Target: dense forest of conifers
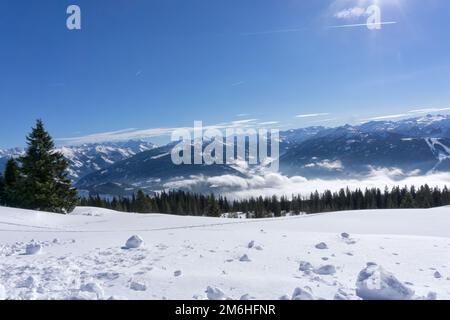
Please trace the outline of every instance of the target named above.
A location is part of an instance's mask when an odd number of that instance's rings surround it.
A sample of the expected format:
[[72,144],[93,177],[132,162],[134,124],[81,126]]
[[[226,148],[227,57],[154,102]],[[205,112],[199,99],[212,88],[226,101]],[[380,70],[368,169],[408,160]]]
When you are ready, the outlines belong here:
[[91,206],[107,208],[119,211],[143,213],[160,213],[180,215],[209,216],[219,216],[225,213],[231,214],[236,213],[245,213],[247,217],[258,218],[281,216],[287,213],[297,214],[304,213],[310,214],[324,212],[348,210],[408,208],[427,208],[450,205],[450,191],[446,188],[430,188],[427,184],[419,188],[411,187],[395,187],[391,189],[385,188],[383,191],[377,188],[362,190],[358,189],[354,191],[348,189],[342,189],[338,192],[326,191],[322,193],[315,192],[306,197],[296,196],[288,197],[282,196],[262,197],[230,201],[225,197],[212,195],[203,195],[180,191],[164,192],[149,196],[140,190],[130,198],[119,198],[105,199],[99,196],[93,196],[81,199],[81,206]]

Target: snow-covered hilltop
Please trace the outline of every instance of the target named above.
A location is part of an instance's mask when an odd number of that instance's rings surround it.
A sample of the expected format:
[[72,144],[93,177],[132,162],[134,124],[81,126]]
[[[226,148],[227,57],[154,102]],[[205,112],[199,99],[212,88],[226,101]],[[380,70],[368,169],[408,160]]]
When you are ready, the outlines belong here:
[[262,220],[224,219],[178,216],[125,214],[94,208],[77,208],[73,214],[67,216],[0,207],[0,298],[23,299],[249,299],[450,299],[450,208],[345,212]]

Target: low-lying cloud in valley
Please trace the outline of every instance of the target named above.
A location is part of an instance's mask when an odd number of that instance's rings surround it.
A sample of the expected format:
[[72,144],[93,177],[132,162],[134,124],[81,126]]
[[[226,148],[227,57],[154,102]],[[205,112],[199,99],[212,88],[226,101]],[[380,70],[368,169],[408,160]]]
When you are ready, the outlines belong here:
[[271,173],[267,172],[256,175],[250,175],[246,177],[241,177],[233,175],[225,175],[213,177],[197,176],[193,176],[186,178],[181,178],[165,184],[165,188],[170,189],[182,189],[191,191],[195,191],[208,189],[215,192],[226,196],[231,199],[237,199],[264,196],[290,196],[299,194],[306,197],[311,193],[317,190],[321,192],[325,190],[338,191],[339,189],[348,187],[350,190],[370,188],[377,188],[384,189],[387,185],[388,189],[397,186],[419,186],[427,184],[431,187],[439,187],[450,186],[450,173],[433,173],[424,175],[417,171],[406,173],[399,169],[393,168],[372,169],[369,175],[360,178],[338,179],[309,179],[299,176],[288,177],[278,173]]

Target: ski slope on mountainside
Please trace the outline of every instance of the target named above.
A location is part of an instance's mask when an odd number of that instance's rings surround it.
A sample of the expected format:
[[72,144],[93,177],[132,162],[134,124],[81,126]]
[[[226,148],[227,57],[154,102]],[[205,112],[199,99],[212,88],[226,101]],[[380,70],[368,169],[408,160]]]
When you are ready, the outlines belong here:
[[[344,212],[260,220],[228,219],[159,215],[144,215],[121,213],[95,208],[77,208],[74,213],[68,216],[0,207],[0,299],[278,299],[450,299],[450,207],[422,210],[380,210]],[[139,248],[131,249],[124,246],[132,235],[138,235],[144,242]]]

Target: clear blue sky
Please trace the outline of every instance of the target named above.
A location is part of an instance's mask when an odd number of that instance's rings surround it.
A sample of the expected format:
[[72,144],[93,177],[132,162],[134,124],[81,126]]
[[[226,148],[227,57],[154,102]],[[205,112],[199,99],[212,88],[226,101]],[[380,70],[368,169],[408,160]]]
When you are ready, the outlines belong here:
[[[358,0],[101,0],[43,0],[39,1],[2,0],[0,8],[0,148],[24,145],[24,137],[37,118],[42,118],[55,138],[68,138],[132,128],[138,129],[192,126],[195,119],[210,124],[249,119],[261,121],[277,121],[284,127],[353,123],[366,119],[393,115],[392,119],[417,109],[442,109],[450,107],[450,4],[448,0],[386,0],[372,1]],[[382,21],[397,23],[383,26],[381,30],[369,30],[365,27],[329,28],[333,26],[364,23],[367,18],[352,7],[365,8],[377,2],[382,10]],[[69,31],[66,27],[66,7],[71,4],[80,5],[82,12],[82,31]],[[318,113],[323,115],[303,117],[295,116]]]

